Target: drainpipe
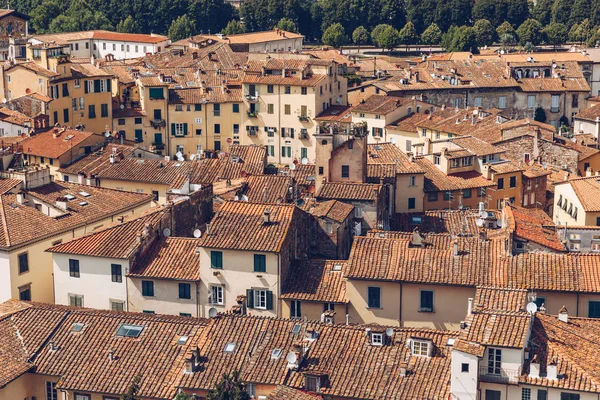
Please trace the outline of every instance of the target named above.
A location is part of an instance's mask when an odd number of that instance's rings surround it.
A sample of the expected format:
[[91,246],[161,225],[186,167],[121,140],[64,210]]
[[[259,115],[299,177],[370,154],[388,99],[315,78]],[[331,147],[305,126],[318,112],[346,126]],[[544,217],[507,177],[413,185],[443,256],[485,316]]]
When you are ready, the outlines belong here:
[[399,326],[402,326],[402,306],[403,302],[402,300],[403,292],[402,288],[403,289],[402,283],[399,284],[400,288],[399,292],[400,296],[399,315]]

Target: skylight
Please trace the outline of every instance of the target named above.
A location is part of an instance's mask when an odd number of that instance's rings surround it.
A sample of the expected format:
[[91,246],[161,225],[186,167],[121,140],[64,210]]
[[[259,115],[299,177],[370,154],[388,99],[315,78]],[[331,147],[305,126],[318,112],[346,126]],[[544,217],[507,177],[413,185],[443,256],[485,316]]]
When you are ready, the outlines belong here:
[[334,264],[333,269],[333,271],[341,271],[342,267],[342,264]]
[[84,201],[80,202],[79,203],[80,206],[84,206],[88,205],[88,203]]
[[282,349],[274,348],[271,355],[271,359],[279,359],[282,353]]
[[140,334],[144,327],[142,326],[127,324],[121,324],[116,333],[117,336],[128,337],[137,338]]
[[234,349],[235,351],[236,344],[234,343],[227,343],[224,350],[225,353],[233,353]]
[[188,336],[180,336],[178,340],[177,339],[177,344],[182,345],[186,344],[188,339]]
[[84,191],[79,192],[80,195],[84,197],[88,197],[92,196],[88,193]]
[[75,196],[68,194],[64,196],[67,200],[74,200],[75,198]]
[[291,333],[294,335],[300,334],[299,333],[301,329],[301,325],[299,324],[295,324],[293,328]]
[[75,332],[81,332],[83,329],[85,325],[82,323],[74,323],[72,327],[72,331]]

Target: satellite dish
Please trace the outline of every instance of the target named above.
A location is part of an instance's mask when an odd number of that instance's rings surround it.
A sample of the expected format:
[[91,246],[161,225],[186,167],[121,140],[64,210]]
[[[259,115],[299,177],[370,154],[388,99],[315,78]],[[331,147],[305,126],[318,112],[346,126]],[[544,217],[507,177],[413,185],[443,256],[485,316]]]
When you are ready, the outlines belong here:
[[249,199],[248,196],[244,195],[242,195],[242,201],[247,202],[248,202]]
[[169,228],[165,228],[163,231],[163,236],[165,237],[169,237],[171,234],[171,230]]
[[197,155],[198,154],[191,154],[190,156],[190,160],[192,160],[192,161],[196,159]]
[[294,170],[296,169],[296,165],[294,163],[290,163],[292,164],[289,164],[289,169],[293,171]]
[[396,138],[394,137],[390,137],[390,142],[393,144],[397,143],[396,142]]
[[218,313],[216,308],[212,307],[211,307],[208,312],[208,314],[209,318],[213,318],[216,317],[217,313]]
[[296,204],[298,207],[302,207],[305,203],[304,199],[298,199],[296,203]]
[[193,233],[193,236],[196,238],[200,238],[201,236],[201,230],[199,229],[195,229]]
[[2,98],[2,103],[5,104],[7,103],[7,99],[6,98]]
[[296,353],[290,351],[286,357],[287,362],[291,364],[296,363],[297,359],[297,357]]
[[308,163],[308,159],[305,157],[304,156],[301,160],[301,162],[303,165],[307,165]]
[[110,137],[111,133],[110,135],[110,132],[106,131],[108,132],[105,132],[105,137],[108,137],[106,138]]
[[393,328],[389,327],[391,328],[387,328],[385,332],[388,337],[394,336],[393,335],[394,331]]
[[526,310],[529,314],[533,314],[537,312],[538,308],[536,304],[537,303],[531,302],[527,304],[526,309]]
[[125,108],[124,104],[121,104],[120,107],[121,111],[122,110]]

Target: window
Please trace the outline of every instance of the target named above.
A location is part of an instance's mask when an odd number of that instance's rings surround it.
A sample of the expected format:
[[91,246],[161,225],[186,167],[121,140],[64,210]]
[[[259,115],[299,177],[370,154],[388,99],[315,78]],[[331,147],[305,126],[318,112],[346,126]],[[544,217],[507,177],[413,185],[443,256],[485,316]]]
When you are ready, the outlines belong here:
[[218,269],[223,269],[223,255],[221,251],[211,251],[211,268]]
[[509,182],[509,187],[511,188],[515,188],[516,186],[516,176],[511,176]]
[[466,189],[464,190],[463,191],[463,198],[466,199],[471,198],[472,196],[472,189]]
[[412,355],[419,356],[429,356],[429,352],[430,344],[428,341],[419,340],[415,340],[413,339],[411,344],[412,350]]
[[284,107],[284,114],[287,115],[291,115],[291,105],[289,104],[285,104]]
[[381,288],[379,287],[368,287],[368,307],[371,308],[381,308]]
[[220,116],[220,104],[217,104],[217,103],[213,105],[213,112],[214,116]]
[[303,95],[307,95],[307,87],[302,87],[301,90],[301,94]]
[[267,85],[267,93],[272,94],[274,93],[274,85]]
[[191,285],[188,283],[179,283],[179,299],[191,299]]
[[142,142],[143,140],[143,130],[141,129],[136,129],[134,132],[135,137],[135,141],[138,142]]
[[108,104],[101,104],[101,117],[103,118],[107,118],[109,116],[108,111]]
[[571,393],[561,392],[560,400],[580,400],[580,395],[575,393]]
[[555,113],[559,111],[560,95],[552,95],[551,100],[551,112],[553,112]]
[[152,193],[154,201],[159,201],[159,192],[153,190]]
[[69,273],[70,277],[74,277],[79,278],[80,276],[80,271],[79,260],[71,259],[69,259]]
[[301,302],[296,300],[292,300],[290,303],[290,318],[300,318],[302,317],[301,308]]
[[135,338],[139,336],[141,333],[144,327],[139,325],[125,324],[121,324],[118,329],[116,333],[116,336],[127,337]]
[[429,202],[433,202],[438,201],[438,193],[436,192],[428,192],[427,197]]
[[416,184],[416,176],[409,176],[409,181],[408,185],[411,186],[415,186]]
[[291,157],[291,146],[282,146],[281,149],[281,157]]
[[80,295],[69,294],[69,304],[70,306],[79,307],[83,307],[83,297],[84,296]]
[[461,372],[466,373],[470,372],[469,371],[469,364],[467,363],[462,363],[461,366]]
[[122,301],[110,301],[110,307],[112,311],[124,311],[124,302]]
[[285,86],[284,93],[287,94],[291,94],[291,86]]
[[522,388],[521,399],[524,400],[531,400],[531,389],[529,388]]
[[573,94],[572,97],[572,107],[574,108],[578,108],[579,106],[579,95],[577,94]]
[[500,391],[492,390],[486,390],[485,393],[485,400],[501,400],[501,393]]
[[502,190],[504,187],[504,178],[498,178],[497,185],[498,190]]
[[143,280],[142,283],[142,295],[145,297],[153,297],[154,295],[154,282],[152,281]]
[[500,375],[501,373],[502,350],[494,348],[488,348],[488,374]]
[[537,392],[537,400],[547,400],[547,391],[545,390],[538,389]]
[[214,134],[219,134],[221,133],[220,128],[220,124],[214,124]]
[[408,201],[408,209],[415,209],[416,207],[416,199],[414,198],[409,198]]
[[600,318],[600,301],[589,301],[588,304],[588,318]]
[[215,140],[213,146],[214,150],[216,151],[220,151],[221,149],[221,144],[220,140]]
[[372,127],[372,133],[373,137],[382,137],[383,135],[383,128]]
[[164,92],[163,88],[149,88],[149,96],[151,100],[164,99]]
[[342,178],[349,178],[349,165],[342,165],[341,170],[341,174]]
[[266,272],[266,256],[262,254],[254,254],[254,272]]
[[382,346],[383,344],[383,334],[379,333],[372,333],[371,336],[371,344],[375,346]]
[[482,105],[482,98],[480,97],[475,97],[474,100],[474,106],[477,107],[481,107]]
[[46,400],[58,400],[58,398],[56,386],[56,382],[46,382]]
[[218,285],[212,285],[210,289],[209,300],[209,304],[218,305],[224,305],[224,296],[223,287]]
[[235,113],[239,113],[239,105],[238,103],[234,103],[233,105],[232,103],[232,112]]
[[444,194],[444,199],[445,201],[449,201],[454,199],[454,195],[453,192],[449,191],[445,191]]
[[84,110],[85,106],[85,102],[84,97],[80,97],[79,100],[79,110]]
[[305,383],[306,389],[307,391],[316,392],[320,391],[320,378],[315,376],[305,376]]
[[433,312],[433,295],[434,295],[433,291],[429,290],[421,290],[420,293],[420,306],[419,311],[422,312]]
[[271,309],[269,308],[268,307],[268,303],[267,298],[269,297],[269,293],[270,293],[272,297],[272,292],[270,292],[264,289],[260,289],[256,290],[253,290],[254,298],[254,308],[259,309]]
[[440,155],[434,155],[434,165],[440,165]]
[[91,118],[96,118],[96,112],[95,105],[88,105],[88,117]]
[[498,108],[503,109],[507,108],[506,107],[506,97],[504,96],[500,96],[498,100]]
[[19,299],[23,301],[31,301],[31,289],[30,285],[26,285],[18,288],[19,292]]
[[18,255],[19,274],[22,274],[29,271],[28,260],[28,253],[23,253]]

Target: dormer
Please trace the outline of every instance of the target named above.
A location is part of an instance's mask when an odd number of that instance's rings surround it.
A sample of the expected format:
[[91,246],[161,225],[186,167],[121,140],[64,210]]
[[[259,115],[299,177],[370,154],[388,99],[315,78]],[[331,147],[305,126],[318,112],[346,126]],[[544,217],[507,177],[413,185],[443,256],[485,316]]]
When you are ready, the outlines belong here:
[[426,338],[413,337],[409,340],[407,344],[409,347],[412,356],[431,357],[433,349],[433,344],[431,340]]
[[305,390],[316,393],[321,393],[321,387],[324,387],[326,385],[328,374],[321,372],[315,372],[311,371],[304,374],[305,386]]

